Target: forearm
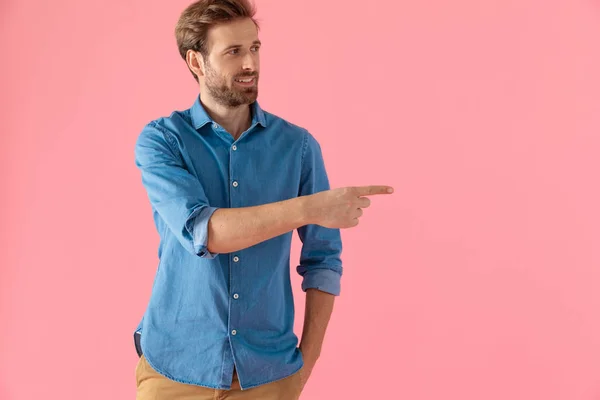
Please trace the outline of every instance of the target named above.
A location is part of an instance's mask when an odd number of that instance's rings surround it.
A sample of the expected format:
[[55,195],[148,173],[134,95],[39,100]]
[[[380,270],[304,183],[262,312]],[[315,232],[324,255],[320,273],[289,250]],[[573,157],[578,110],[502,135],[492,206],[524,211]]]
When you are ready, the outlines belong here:
[[306,361],[314,363],[319,358],[326,331],[333,309],[335,299],[334,295],[315,289],[308,289],[306,292],[306,297],[305,314],[303,330],[300,346],[303,356]]
[[296,198],[257,206],[237,208],[221,208],[215,211],[208,222],[208,250],[213,253],[225,254],[241,250],[291,231],[309,223],[307,216],[308,199],[306,195]]

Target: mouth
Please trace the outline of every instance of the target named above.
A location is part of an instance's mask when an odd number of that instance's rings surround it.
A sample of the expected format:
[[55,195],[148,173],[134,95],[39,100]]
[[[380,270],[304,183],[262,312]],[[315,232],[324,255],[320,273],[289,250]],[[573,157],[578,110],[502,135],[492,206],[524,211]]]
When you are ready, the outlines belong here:
[[244,87],[249,87],[254,86],[256,81],[256,77],[245,77],[243,78],[238,78],[233,80],[237,83],[235,84],[237,84]]

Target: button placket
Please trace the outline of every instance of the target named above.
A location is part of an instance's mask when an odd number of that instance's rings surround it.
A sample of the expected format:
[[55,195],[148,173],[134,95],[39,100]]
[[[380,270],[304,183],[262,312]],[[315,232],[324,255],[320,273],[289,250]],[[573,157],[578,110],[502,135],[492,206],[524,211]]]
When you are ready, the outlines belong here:
[[[231,286],[232,284],[230,295],[233,300],[231,301],[239,301],[240,296],[239,293],[233,292],[237,279],[236,268],[235,270],[232,265],[230,270],[231,278]],[[231,166],[230,173],[232,177],[235,176],[235,169],[233,160],[234,156],[232,153],[237,151],[238,147],[236,143],[231,143],[229,148],[230,150],[230,159],[232,163]],[[238,313],[234,312],[232,317],[230,314],[230,323],[229,327],[231,337],[236,336],[238,333],[237,329],[233,329],[237,324],[238,322],[234,316]],[[230,193],[230,198],[231,204],[236,204],[235,197],[237,197],[237,192],[233,190]],[[236,188],[240,185],[238,181],[232,179],[231,184],[232,188]],[[240,262],[240,257],[236,255],[231,258],[234,264]],[[231,307],[229,312],[232,312]],[[233,304],[230,306],[234,306]]]
[[[230,332],[231,336],[236,336],[238,332],[236,329],[231,329],[232,327],[236,325],[236,321],[232,320],[230,326],[231,331]],[[237,188],[239,186],[239,182],[237,180],[233,180],[231,184],[233,188]],[[230,274],[232,274],[232,285],[234,285],[235,280],[236,280],[233,276],[235,276],[235,270],[230,270]],[[237,264],[240,260],[239,256],[235,255],[237,256],[232,257],[232,261]],[[230,148],[233,152],[237,151],[238,148],[236,144],[232,144]],[[234,293],[231,295],[234,300],[238,300],[239,299],[239,295],[238,293]],[[232,191],[230,196],[234,196],[234,192]]]

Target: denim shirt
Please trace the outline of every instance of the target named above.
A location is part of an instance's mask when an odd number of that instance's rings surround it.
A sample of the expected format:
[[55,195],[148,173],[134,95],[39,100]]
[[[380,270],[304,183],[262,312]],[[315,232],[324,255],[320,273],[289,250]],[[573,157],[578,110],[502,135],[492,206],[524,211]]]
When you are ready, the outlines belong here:
[[[261,109],[257,101],[251,105],[252,121],[250,128],[236,140],[207,115],[198,95],[192,107],[152,121],[143,128],[135,143],[135,162],[152,209],[154,222],[160,238],[157,269],[148,305],[135,331],[141,333],[141,348],[149,364],[158,372],[174,381],[218,389],[231,389],[234,365],[243,390],[282,379],[295,373],[304,365],[294,330],[294,302],[290,277],[290,250],[293,231],[232,253],[216,254],[207,250],[208,220],[218,208],[248,207],[285,200],[330,189],[320,145],[308,131]],[[340,292],[342,243],[339,230],[310,224],[297,229],[302,247],[296,270],[302,278],[302,291],[313,288],[338,296]]]

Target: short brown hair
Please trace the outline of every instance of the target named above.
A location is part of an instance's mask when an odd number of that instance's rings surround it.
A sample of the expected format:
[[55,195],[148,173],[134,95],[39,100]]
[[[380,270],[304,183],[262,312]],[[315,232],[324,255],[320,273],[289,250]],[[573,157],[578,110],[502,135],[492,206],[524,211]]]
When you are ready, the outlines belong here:
[[[186,55],[188,50],[192,50],[200,52],[204,57],[208,54],[208,50],[206,46],[206,39],[209,28],[215,25],[243,18],[251,18],[257,27],[259,27],[258,23],[255,18],[256,11],[253,4],[248,0],[197,0],[186,8],[182,13],[176,26],[175,33],[178,49],[182,58],[186,61]],[[197,82],[198,78],[194,72],[190,70]]]

